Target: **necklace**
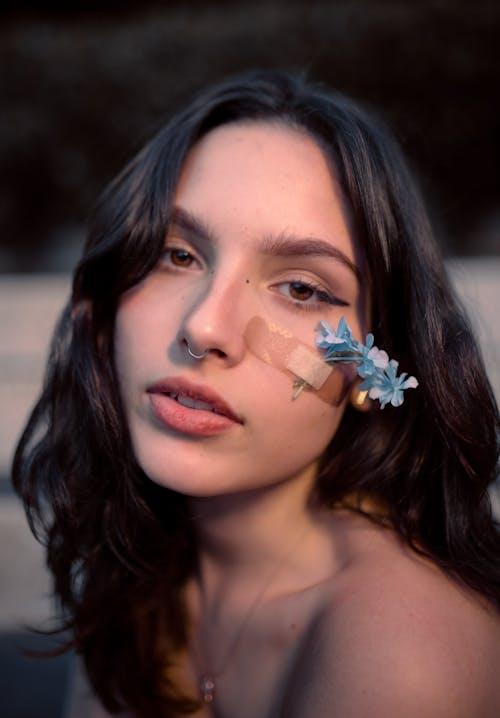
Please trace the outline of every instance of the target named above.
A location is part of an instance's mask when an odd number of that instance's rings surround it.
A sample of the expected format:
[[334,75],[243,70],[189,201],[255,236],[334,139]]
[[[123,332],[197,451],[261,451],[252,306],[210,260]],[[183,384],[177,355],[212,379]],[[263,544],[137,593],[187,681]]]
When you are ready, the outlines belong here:
[[[265,579],[244,615],[243,619],[237,628],[231,640],[219,667],[212,670],[208,669],[202,670],[199,679],[199,685],[202,701],[207,704],[214,703],[216,692],[216,680],[223,675],[255,613],[262,603],[266,593],[279,574],[283,566],[303,537],[306,531],[307,525],[281,556],[276,563],[266,575]],[[202,651],[199,639],[194,646],[198,666],[208,666],[210,661],[206,659],[206,652]]]

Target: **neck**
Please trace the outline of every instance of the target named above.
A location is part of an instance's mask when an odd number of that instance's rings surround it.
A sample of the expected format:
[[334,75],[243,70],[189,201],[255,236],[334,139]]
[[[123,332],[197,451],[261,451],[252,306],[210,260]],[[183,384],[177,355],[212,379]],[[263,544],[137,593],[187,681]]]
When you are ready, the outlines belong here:
[[270,580],[270,594],[293,589],[294,581],[298,585],[317,580],[310,572],[321,570],[321,561],[311,560],[311,556],[319,557],[322,553],[327,565],[332,556],[331,535],[326,529],[322,511],[311,508],[309,499],[315,478],[315,466],[310,475],[259,489],[221,496],[190,499],[191,512],[198,536],[198,585],[204,598],[202,602],[208,610],[224,601],[225,605],[239,602],[239,596],[255,591],[255,582]]
[[338,561],[333,548],[331,531],[324,512],[312,507],[310,499],[317,468],[312,466],[308,474],[272,486],[228,495],[190,500],[191,515],[196,527],[198,542],[198,574],[188,586],[186,596],[194,630],[194,664],[200,675],[204,700],[209,703],[214,700],[215,683],[224,672],[247,634],[253,630],[262,607],[277,598],[288,596],[314,585],[327,578]]
[[270,486],[219,496],[190,499],[191,513],[197,530],[200,562],[207,561],[213,564],[218,564],[226,571],[255,571],[257,566],[268,561],[272,562],[281,554],[288,537],[292,538],[309,520],[310,514],[308,502],[312,481],[308,480],[284,482]]

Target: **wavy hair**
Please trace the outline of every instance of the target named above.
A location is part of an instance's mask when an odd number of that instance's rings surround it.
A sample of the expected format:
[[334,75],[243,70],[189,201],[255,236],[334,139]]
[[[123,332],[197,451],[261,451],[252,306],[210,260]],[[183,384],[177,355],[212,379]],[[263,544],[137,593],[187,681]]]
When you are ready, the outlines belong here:
[[149,481],[134,459],[112,359],[114,317],[121,294],[142,279],[157,264],[169,223],[173,196],[186,155],[197,140],[217,126],[242,120],[280,122],[303,130],[313,136],[337,170],[368,271],[372,301],[372,326],[378,342],[420,381],[400,409],[363,413],[348,408],[327,452],[316,485],[321,502],[335,506],[351,495],[369,495],[383,502],[393,526],[408,544],[500,607],[500,538],[489,504],[488,488],[495,478],[498,452],[498,412],[475,341],[449,286],[418,189],[393,137],[377,119],[347,97],[288,73],[254,72],[231,79],[201,93],[166,125],[107,188],[96,206],[83,256],[75,272],[71,299],[56,327],[43,390],[16,450],[13,469],[14,486],[24,501],[32,530],[45,545],[64,627],[73,637],[66,645],[80,652],[93,687],[109,712],[128,705],[139,716],[167,716],[193,710],[197,702],[182,694],[168,676],[169,659],[187,642],[187,617],[181,592],[196,563],[196,547],[184,497]]

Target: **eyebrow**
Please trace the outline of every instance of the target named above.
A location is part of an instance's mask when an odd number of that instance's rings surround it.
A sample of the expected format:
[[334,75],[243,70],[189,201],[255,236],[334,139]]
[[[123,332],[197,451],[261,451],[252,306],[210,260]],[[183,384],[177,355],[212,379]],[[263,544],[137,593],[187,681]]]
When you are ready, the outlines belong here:
[[290,257],[297,256],[330,257],[340,262],[348,268],[355,276],[359,281],[361,278],[361,272],[357,266],[346,254],[336,247],[325,240],[320,239],[313,237],[299,237],[295,235],[284,232],[276,237],[266,237],[263,242],[261,251],[265,254],[271,256],[277,256]]
[[[355,276],[357,280],[361,281],[361,272],[358,266],[341,250],[325,240],[313,237],[300,237],[285,231],[276,236],[265,236],[260,244],[259,251],[264,255],[276,257],[328,257],[337,260],[349,269]],[[171,225],[179,229],[188,238],[200,239],[209,242],[216,243],[216,238],[210,229],[202,220],[183,208],[176,206],[173,211]]]
[[199,218],[190,212],[178,206],[173,208],[172,217],[170,223],[170,227],[174,227],[180,230],[187,239],[191,238],[204,240],[209,242],[216,243],[216,238],[208,226]]

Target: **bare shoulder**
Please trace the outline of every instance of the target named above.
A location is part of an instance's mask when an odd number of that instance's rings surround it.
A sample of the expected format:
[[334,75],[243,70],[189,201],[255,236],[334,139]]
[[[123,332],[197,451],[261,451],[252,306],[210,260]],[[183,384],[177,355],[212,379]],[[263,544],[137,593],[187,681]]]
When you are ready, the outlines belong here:
[[373,718],[400,715],[406,718],[462,718],[479,715],[483,718],[494,718],[500,715],[500,615],[472,592],[460,586],[432,564],[405,547],[392,532],[370,525],[362,517],[345,518],[345,565],[327,590],[296,665],[288,697],[287,713],[291,718],[328,717],[356,718],[367,715]]

